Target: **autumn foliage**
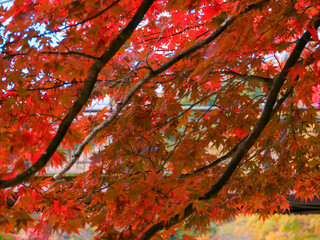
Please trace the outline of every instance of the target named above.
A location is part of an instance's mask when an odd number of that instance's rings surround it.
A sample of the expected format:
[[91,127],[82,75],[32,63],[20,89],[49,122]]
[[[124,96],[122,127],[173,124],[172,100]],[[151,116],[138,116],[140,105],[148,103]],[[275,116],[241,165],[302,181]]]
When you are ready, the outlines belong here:
[[[320,50],[318,28],[320,24],[320,2],[316,0],[234,0],[230,1],[214,0],[104,0],[15,0],[13,4],[1,5],[0,89],[0,229],[6,232],[32,229],[35,235],[50,231],[76,232],[87,225],[94,228],[99,239],[146,239],[170,236],[176,227],[192,228],[203,232],[211,222],[223,221],[241,213],[247,214],[258,213],[262,219],[275,212],[291,211],[286,196],[293,194],[304,199],[312,198],[319,195],[320,166],[319,161],[320,145],[319,105],[320,95]],[[89,153],[96,145],[101,149],[94,153],[89,169],[74,178],[65,179],[65,173],[83,152]],[[104,100],[108,95],[112,100],[112,107],[106,107],[94,116],[83,113],[93,100]],[[46,166],[61,168],[54,178],[46,174]],[[206,106],[205,111],[193,110],[198,106]],[[74,152],[71,159],[66,157],[68,152]]]

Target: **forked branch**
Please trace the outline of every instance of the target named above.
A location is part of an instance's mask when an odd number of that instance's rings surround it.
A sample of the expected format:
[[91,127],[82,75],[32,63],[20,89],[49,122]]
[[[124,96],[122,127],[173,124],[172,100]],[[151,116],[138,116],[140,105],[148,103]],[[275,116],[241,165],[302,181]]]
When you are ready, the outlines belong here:
[[[268,95],[264,109],[259,119],[251,132],[245,140],[241,142],[234,156],[221,176],[217,181],[203,196],[198,198],[199,201],[206,201],[216,196],[227,183],[230,178],[237,168],[243,158],[259,137],[261,133],[270,120],[274,109],[279,107],[284,102],[281,101],[276,104],[278,94],[286,79],[289,69],[296,64],[303,50],[311,38],[311,33],[307,30],[297,42],[295,48],[291,53],[284,67],[274,80]],[[161,221],[154,225],[141,235],[140,240],[147,240],[154,236],[158,232],[164,229],[168,229],[190,216],[194,211],[193,205],[191,202],[184,210],[182,214],[178,214],[166,221]],[[315,30],[320,26],[320,14],[318,14],[317,19],[314,23]]]
[[128,103],[132,97],[144,84],[148,82],[155,77],[159,75],[184,58],[202,48],[206,45],[213,41],[223,33],[227,27],[236,19],[233,17],[229,17],[210,35],[205,39],[195,44],[189,48],[183,51],[175,56],[155,70],[150,70],[150,72],[144,77],[133,87],[131,89],[123,99],[119,105],[115,109],[109,117],[100,124],[92,129],[90,133],[85,139],[78,147],[70,162],[58,173],[54,177],[57,179],[61,178],[75,163],[80,156],[85,147],[98,133],[109,125],[118,115],[124,108]]
[[59,126],[58,130],[56,134],[49,144],[46,150],[34,164],[29,168],[25,171],[19,174],[13,178],[8,180],[4,180],[0,182],[0,189],[3,189],[14,186],[28,179],[47,164],[50,159],[59,146],[71,124],[74,119],[81,110],[86,103],[90,96],[97,80],[98,75],[102,69],[112,58],[119,50],[127,40],[131,36],[133,32],[142,20],[144,16],[151,6],[155,0],[143,0],[137,11],[131,20],[125,28],[120,33],[98,60],[95,61],[90,68],[83,87],[77,99]]

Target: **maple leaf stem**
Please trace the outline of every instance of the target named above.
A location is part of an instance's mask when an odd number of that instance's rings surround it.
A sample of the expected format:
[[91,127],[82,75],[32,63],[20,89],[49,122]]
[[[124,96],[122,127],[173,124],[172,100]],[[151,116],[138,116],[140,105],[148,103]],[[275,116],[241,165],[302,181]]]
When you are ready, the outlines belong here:
[[133,32],[140,23],[147,12],[155,0],[143,0],[138,9],[128,24],[120,33],[98,60],[94,62],[90,69],[86,79],[83,87],[77,99],[63,120],[60,124],[58,130],[56,134],[49,144],[46,150],[34,164],[26,170],[10,180],[0,181],[0,189],[3,189],[17,185],[22,182],[28,179],[45,166],[58,148],[66,133],[72,123],[74,119],[81,110],[86,103],[89,98],[91,94],[97,79],[98,75],[102,69],[113,57],[119,50],[130,36],[131,36]]

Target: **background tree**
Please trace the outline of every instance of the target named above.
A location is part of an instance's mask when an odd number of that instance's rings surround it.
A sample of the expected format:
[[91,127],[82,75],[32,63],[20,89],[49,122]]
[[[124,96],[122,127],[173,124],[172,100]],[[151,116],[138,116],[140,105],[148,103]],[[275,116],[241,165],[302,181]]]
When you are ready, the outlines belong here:
[[[203,232],[211,221],[223,221],[241,213],[257,213],[263,218],[277,211],[290,209],[285,196],[293,193],[305,199],[319,195],[319,131],[317,104],[320,91],[318,87],[320,60],[318,31],[320,2],[315,0],[263,1],[181,1],[131,0],[87,1],[76,0],[30,1],[18,0],[10,7],[1,6],[1,72],[0,167],[1,187],[0,224],[5,231],[17,231],[31,227],[37,232],[47,231],[49,225],[54,230],[73,232],[87,224],[96,228],[98,236],[109,239],[147,239],[168,236],[174,227],[183,225]],[[102,146],[111,138],[112,142],[94,155],[90,169],[71,181],[63,181],[63,175],[77,160],[83,151],[91,151],[93,143]],[[82,111],[95,99],[102,99],[109,95],[115,104],[112,109],[105,109],[94,116],[85,116]],[[45,165],[61,166],[66,160],[65,153],[68,149],[75,151],[67,166],[53,178],[45,178]],[[192,111],[192,107],[201,103],[211,107],[206,112]],[[181,98],[190,101],[190,109],[182,110]],[[19,196],[14,205],[8,208],[7,199]],[[35,212],[39,213],[36,220],[30,215]]]

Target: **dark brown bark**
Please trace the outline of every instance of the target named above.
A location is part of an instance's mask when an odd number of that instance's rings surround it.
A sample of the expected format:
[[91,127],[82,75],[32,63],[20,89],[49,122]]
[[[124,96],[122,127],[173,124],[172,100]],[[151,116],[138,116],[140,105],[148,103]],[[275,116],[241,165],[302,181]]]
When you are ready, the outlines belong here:
[[55,136],[51,141],[44,153],[41,156],[32,166],[22,173],[11,179],[0,182],[0,189],[3,189],[14,186],[26,180],[32,176],[46,165],[52,156],[59,146],[74,119],[81,110],[86,103],[90,96],[98,76],[103,67],[107,64],[123,45],[131,35],[136,28],[142,20],[144,16],[155,0],[143,0],[140,6],[135,14],[131,20],[126,27],[110,45],[108,49],[104,52],[100,58],[94,62],[90,69],[81,92],[80,93],[77,99],[59,126],[59,128]]
[[[286,79],[288,72],[288,70],[296,64],[303,50],[311,38],[311,34],[307,30],[297,42],[295,47],[282,70],[274,79],[266,101],[264,109],[260,117],[255,126],[247,138],[242,142],[240,144],[235,154],[228,165],[228,166],[215,184],[201,197],[197,200],[205,201],[216,196],[227,183],[243,158],[259,137],[261,133],[270,120],[276,103],[278,94]],[[194,211],[193,205],[191,202],[185,209],[183,214],[178,214],[167,221],[162,221],[154,225],[141,235],[140,240],[147,240],[154,236],[158,232],[164,229],[168,229],[190,216]],[[319,28],[320,22],[320,13],[314,24],[315,29]]]

